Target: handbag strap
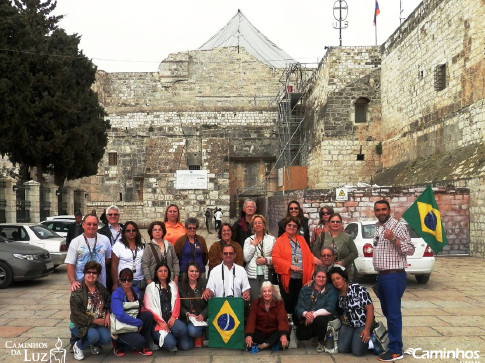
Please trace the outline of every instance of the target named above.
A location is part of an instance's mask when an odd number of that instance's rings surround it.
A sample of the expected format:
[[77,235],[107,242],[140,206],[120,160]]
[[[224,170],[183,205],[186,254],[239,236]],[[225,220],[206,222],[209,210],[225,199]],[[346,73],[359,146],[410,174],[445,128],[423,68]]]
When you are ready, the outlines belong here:
[[149,246],[151,247],[153,255],[154,255],[158,266],[159,263],[160,264],[161,261],[157,251],[156,250],[153,244],[150,241]]

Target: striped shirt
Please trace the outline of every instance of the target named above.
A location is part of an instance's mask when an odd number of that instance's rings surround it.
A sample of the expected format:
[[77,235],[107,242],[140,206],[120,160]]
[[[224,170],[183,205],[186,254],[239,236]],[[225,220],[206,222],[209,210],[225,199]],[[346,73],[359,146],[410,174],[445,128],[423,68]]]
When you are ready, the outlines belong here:
[[[405,269],[407,266],[407,261],[406,256],[414,253],[415,248],[411,241],[408,230],[406,225],[391,217],[383,224],[379,222],[376,225],[376,229],[374,237],[373,266],[376,271],[381,271],[399,269]],[[384,238],[384,233],[386,229],[391,230],[396,238],[400,240],[401,244],[400,248],[396,247],[394,243]]]

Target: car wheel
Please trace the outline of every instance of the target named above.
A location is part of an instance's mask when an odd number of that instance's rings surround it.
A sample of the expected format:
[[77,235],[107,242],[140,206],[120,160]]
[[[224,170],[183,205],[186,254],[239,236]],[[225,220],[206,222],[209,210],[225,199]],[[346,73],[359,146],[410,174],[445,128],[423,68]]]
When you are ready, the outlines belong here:
[[355,263],[353,263],[352,268],[353,272],[352,270],[353,277],[352,281],[357,283],[361,283],[363,281],[364,277],[364,275],[360,274],[359,273],[356,266],[355,267]]
[[6,288],[10,285],[13,280],[13,274],[9,266],[5,263],[0,261],[0,289]]
[[424,274],[420,275],[415,275],[416,280],[418,284],[425,284],[429,281],[430,275],[431,274]]

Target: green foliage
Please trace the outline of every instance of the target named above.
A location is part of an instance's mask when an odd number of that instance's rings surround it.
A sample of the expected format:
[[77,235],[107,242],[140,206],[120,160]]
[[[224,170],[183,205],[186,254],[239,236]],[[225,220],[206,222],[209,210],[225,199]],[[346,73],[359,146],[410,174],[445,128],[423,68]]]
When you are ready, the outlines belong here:
[[55,0],[15,0],[13,6],[9,0],[0,0],[0,136],[0,153],[9,157],[12,162],[37,168],[39,177],[43,172],[54,175],[56,184],[62,186],[66,178],[74,179],[95,174],[107,143],[107,131],[109,127],[109,121],[104,120],[105,112],[91,87],[95,80],[96,69],[93,63],[79,51],[79,37],[75,34],[70,36],[56,26],[61,17],[54,17],[49,15],[55,7]]

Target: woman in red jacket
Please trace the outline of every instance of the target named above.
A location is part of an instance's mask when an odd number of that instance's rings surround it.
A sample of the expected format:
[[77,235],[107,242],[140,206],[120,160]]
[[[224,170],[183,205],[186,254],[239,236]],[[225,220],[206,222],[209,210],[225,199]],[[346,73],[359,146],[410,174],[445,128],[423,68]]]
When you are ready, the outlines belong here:
[[246,343],[248,349],[255,345],[259,351],[277,345],[282,349],[287,348],[289,343],[289,327],[287,315],[283,302],[277,298],[272,282],[266,281],[262,283],[261,292],[261,297],[252,302],[249,315],[247,320],[245,329]]

